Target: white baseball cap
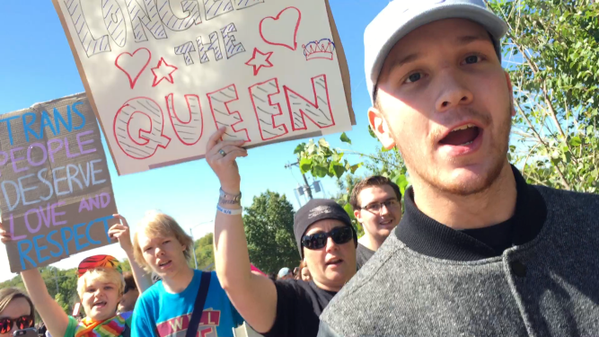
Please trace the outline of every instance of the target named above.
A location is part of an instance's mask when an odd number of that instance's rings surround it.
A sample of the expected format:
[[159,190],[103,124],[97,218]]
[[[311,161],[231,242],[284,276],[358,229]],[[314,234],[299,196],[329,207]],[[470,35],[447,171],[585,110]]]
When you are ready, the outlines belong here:
[[499,41],[507,31],[507,24],[487,8],[483,0],[392,0],[375,18],[367,27],[364,34],[365,52],[365,67],[367,87],[372,101],[374,100],[373,91],[387,55],[399,40],[415,29],[432,22],[445,19],[456,18],[469,19],[483,26],[491,34],[498,56],[501,61],[501,49]]

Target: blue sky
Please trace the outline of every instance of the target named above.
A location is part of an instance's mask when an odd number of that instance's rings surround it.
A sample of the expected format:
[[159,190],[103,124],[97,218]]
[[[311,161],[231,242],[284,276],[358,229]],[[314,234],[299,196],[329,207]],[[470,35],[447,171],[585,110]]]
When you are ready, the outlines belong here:
[[[51,1],[0,1],[0,62],[2,69],[0,80],[0,114],[26,108],[37,103],[85,91],[83,86],[64,32]],[[127,218],[133,228],[147,210],[157,209],[174,216],[185,229],[191,228],[196,239],[213,230],[213,221],[220,183],[205,161],[197,161],[126,176],[118,176],[110,157],[109,164],[115,198],[119,212]],[[333,12],[350,68],[353,107],[357,118],[357,124],[352,131],[347,133],[353,142],[351,149],[363,152],[373,152],[380,144],[368,135],[366,113],[370,103],[364,80],[363,54],[363,33],[366,26],[388,2],[387,0],[329,0]],[[299,205],[293,192],[302,178],[297,166],[286,170],[285,164],[296,161],[292,151],[302,141],[290,141],[250,150],[248,157],[239,161],[242,179],[243,205],[250,206],[253,197],[268,189],[286,195],[297,209]],[[115,244],[95,251],[78,254],[54,265],[63,268],[75,267],[81,259],[93,253],[104,252],[123,258],[124,254]],[[316,197],[329,197],[337,192],[335,181],[326,178],[323,182],[325,194],[319,193]],[[3,248],[0,252],[0,270],[9,271],[7,255]],[[338,140],[339,133],[326,137],[333,147],[349,148]],[[15,274],[1,273],[0,281],[11,278]],[[360,158],[349,158],[356,163]]]

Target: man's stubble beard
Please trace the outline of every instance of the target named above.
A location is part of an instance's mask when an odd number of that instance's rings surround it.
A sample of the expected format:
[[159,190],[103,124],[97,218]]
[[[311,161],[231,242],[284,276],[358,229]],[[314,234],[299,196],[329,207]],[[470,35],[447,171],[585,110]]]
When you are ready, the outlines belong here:
[[[491,169],[483,173],[483,176],[476,180],[463,183],[455,183],[443,181],[440,174],[436,174],[436,170],[429,169],[427,164],[414,159],[411,155],[406,155],[400,144],[399,140],[391,125],[390,128],[396,145],[403,158],[408,171],[413,176],[432,189],[444,194],[463,196],[469,196],[485,192],[496,182],[502,171],[507,160],[507,155],[511,130],[511,113],[513,110],[513,104],[511,101],[505,118],[500,123],[499,134],[491,150],[494,156],[488,159],[494,161]],[[492,151],[497,148],[499,151]]]

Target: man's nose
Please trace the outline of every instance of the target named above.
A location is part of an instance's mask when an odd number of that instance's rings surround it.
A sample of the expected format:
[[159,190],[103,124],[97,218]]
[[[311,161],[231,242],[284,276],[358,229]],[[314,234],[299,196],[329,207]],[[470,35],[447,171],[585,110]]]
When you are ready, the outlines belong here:
[[462,83],[462,79],[458,71],[451,69],[446,69],[437,75],[438,86],[441,88],[441,93],[436,103],[436,107],[437,111],[442,112],[458,107],[459,105],[470,104],[473,100],[473,93]]

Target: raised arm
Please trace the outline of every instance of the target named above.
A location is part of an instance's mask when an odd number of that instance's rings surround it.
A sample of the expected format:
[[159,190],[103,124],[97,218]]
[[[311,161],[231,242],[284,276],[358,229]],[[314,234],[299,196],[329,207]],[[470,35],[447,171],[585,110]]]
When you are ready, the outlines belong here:
[[[247,242],[244,230],[240,203],[226,203],[219,201],[219,207],[223,208],[225,212],[232,211],[233,215],[217,211],[214,234],[216,271],[220,282],[235,307],[248,324],[258,332],[264,333],[271,329],[276,317],[277,295],[274,283],[266,277],[252,273],[251,270]],[[222,190],[227,194],[229,199],[240,194],[240,174],[235,158],[247,156],[247,151],[240,147],[244,141],[219,141],[225,130],[221,127],[210,139],[207,146],[206,159],[220,180]]]
[[129,261],[136,284],[140,294],[152,285],[151,275],[144,270],[136,261],[134,258],[133,249],[130,236],[130,230],[126,219],[121,214],[113,214],[114,217],[120,220],[121,224],[116,224],[111,227],[108,232],[109,236],[117,239],[122,248],[125,252]]
[[[51,335],[56,336],[64,336],[69,323],[69,320],[67,315],[60,306],[50,295],[43,279],[37,268],[21,272],[22,279],[32,302],[35,308],[44,322]],[[3,243],[12,240],[11,234],[2,227],[2,223],[0,221],[0,237]]]

